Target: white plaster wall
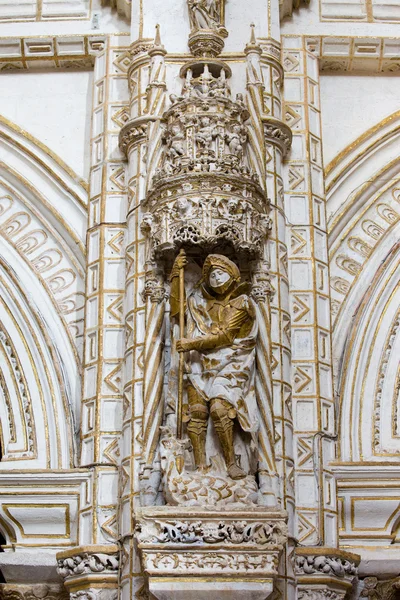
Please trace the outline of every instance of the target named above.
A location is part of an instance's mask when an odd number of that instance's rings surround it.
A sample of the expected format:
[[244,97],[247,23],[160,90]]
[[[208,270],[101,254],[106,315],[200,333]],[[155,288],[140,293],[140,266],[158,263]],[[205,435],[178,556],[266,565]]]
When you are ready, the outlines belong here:
[[0,77],[0,116],[7,118],[46,145],[62,159],[80,176],[87,180],[89,171],[90,141],[92,82],[92,71],[48,72],[25,72],[1,72]]
[[[398,36],[398,22],[388,22],[384,20],[372,22],[366,22],[365,11],[366,0],[310,0],[309,5],[302,1],[299,9],[294,10],[292,16],[285,18],[281,25],[281,34],[322,35],[342,36],[346,35],[373,36]],[[398,0],[390,1],[382,3],[381,8],[388,14],[387,19],[398,21],[399,15]],[[321,12],[325,13],[325,18],[330,13],[329,20],[321,20]],[[377,17],[379,12],[374,1],[374,12]]]
[[322,73],[320,81],[323,139],[324,163],[326,167],[333,158],[349,144],[383,119],[400,109],[399,99],[400,95],[400,78],[397,73],[385,75],[327,74]]
[[[25,19],[33,12],[28,5],[37,3],[28,0],[28,4],[24,4],[24,0],[3,0],[6,4],[9,3],[11,7],[8,11],[2,4],[2,0],[0,0],[0,20],[0,26],[1,36],[26,36],[49,35],[85,34],[129,32],[130,26],[127,18],[119,15],[116,9],[112,8],[101,0],[92,0],[86,18],[50,17],[36,21],[30,16],[30,20]],[[14,4],[21,4],[20,11],[20,21],[15,15]],[[72,0],[70,14],[73,14],[76,7],[74,0]],[[68,11],[68,0],[62,7],[66,15]]]

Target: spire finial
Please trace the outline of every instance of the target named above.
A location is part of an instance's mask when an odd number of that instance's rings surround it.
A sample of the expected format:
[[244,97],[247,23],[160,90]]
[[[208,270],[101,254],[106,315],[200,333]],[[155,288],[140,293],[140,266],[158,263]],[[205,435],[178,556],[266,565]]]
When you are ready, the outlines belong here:
[[160,26],[159,24],[156,24],[155,28],[156,28],[155,38],[154,39],[154,44],[149,48],[148,52],[150,56],[164,55],[167,53],[161,41]]
[[251,22],[250,27],[251,29],[250,40],[247,44],[245,48],[245,52],[246,56],[247,54],[257,52],[255,53],[261,54],[262,50],[260,46],[257,42],[255,32],[255,24]]
[[160,29],[160,25],[158,24],[156,24],[156,31],[154,43],[155,46],[162,46],[161,39]]
[[255,27],[255,24],[253,23],[250,24],[251,29],[250,44],[251,45],[256,45]]

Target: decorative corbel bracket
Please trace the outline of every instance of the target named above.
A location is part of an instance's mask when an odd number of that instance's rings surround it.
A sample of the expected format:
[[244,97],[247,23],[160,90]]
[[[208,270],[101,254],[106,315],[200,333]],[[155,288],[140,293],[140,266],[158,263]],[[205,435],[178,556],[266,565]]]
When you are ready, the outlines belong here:
[[215,511],[194,507],[168,507],[139,508],[136,515],[136,537],[142,557],[142,565],[149,578],[149,591],[160,600],[208,599],[217,600],[228,595],[246,600],[266,600],[273,591],[280,555],[287,540],[286,512],[265,510],[260,507],[255,509]]
[[144,116],[146,117],[141,117],[128,121],[121,129],[119,137],[119,146],[122,153],[126,156],[128,156],[132,148],[146,140],[148,123],[158,119],[155,117]]
[[266,142],[277,146],[281,151],[283,156],[286,156],[291,147],[292,141],[292,132],[289,126],[278,119],[271,117],[263,118],[264,139],[265,137]]

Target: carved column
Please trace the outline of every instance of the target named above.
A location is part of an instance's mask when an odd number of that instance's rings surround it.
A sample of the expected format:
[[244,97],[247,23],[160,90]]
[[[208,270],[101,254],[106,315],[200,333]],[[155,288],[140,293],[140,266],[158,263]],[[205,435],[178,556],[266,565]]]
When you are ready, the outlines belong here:
[[[145,465],[154,458],[154,447],[146,445],[150,430],[161,425],[161,399],[164,370],[162,357],[165,303],[162,276],[146,254],[144,235],[146,231],[146,223],[140,203],[146,197],[148,164],[160,142],[160,116],[165,106],[165,74],[164,57],[166,53],[161,42],[158,26],[154,43],[140,40],[132,44],[129,72],[130,104],[130,118],[120,132],[120,148],[128,159],[127,178],[128,205],[126,218],[127,222],[125,289],[125,350],[123,388],[124,392],[123,419],[123,451],[120,481],[121,513],[120,529],[123,545],[123,556],[121,574],[121,594],[125,600],[142,593],[144,583],[134,544],[133,533],[135,528],[134,514],[141,501],[140,497],[139,477],[149,478],[148,490],[142,492],[143,503],[153,503],[157,494],[157,472],[155,474],[156,482],[152,485],[154,478]],[[143,428],[143,414],[151,408],[153,412]],[[149,451],[142,453],[142,443]]]
[[63,581],[66,589],[70,595],[70,600],[117,600],[118,594],[119,552],[118,546],[112,544],[103,546],[83,546],[64,551],[57,554],[58,566],[58,572]]
[[118,479],[120,452],[122,397],[121,387],[124,331],[123,314],[124,280],[125,198],[125,166],[122,155],[117,148],[119,129],[126,116],[127,95],[126,76],[127,49],[121,38],[118,46],[117,37],[112,44],[109,37],[96,59],[91,139],[90,197],[88,211],[85,334],[82,397],[82,414],[80,427],[81,441],[80,465],[93,469],[93,489],[88,495],[92,506],[81,515],[80,543],[104,544],[115,541],[118,534]]

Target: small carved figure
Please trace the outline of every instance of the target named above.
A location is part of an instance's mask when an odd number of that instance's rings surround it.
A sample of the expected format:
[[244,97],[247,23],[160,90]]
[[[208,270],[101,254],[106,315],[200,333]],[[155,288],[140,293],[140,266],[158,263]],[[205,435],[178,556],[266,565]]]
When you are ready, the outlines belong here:
[[202,117],[200,120],[200,129],[196,136],[196,140],[205,150],[209,150],[211,146],[212,141],[216,134],[215,133],[209,117]]
[[[255,386],[255,359],[257,334],[258,330],[254,306],[247,292],[247,284],[240,284],[240,273],[238,267],[224,255],[209,255],[204,263],[200,280],[189,295],[185,303],[187,329],[186,336],[176,342],[178,352],[189,352],[187,362],[189,366],[187,377],[188,422],[187,431],[193,447],[195,463],[198,469],[207,469],[206,442],[209,416],[211,416],[222,451],[229,477],[234,480],[246,477],[247,473],[237,462],[234,441],[234,423],[238,423],[240,429],[250,435],[248,445],[257,448],[257,434],[259,422]],[[186,263],[186,256],[179,255],[175,261],[171,276],[170,304],[172,317],[178,316],[180,307],[179,294],[179,273]]]
[[168,155],[170,159],[173,159],[184,155],[185,153],[184,142],[185,138],[184,134],[179,126],[180,125],[173,125],[170,132],[168,143]]
[[218,29],[221,27],[219,11],[219,4],[218,0],[188,0],[188,4],[191,24],[194,29],[206,29],[213,30]]
[[226,133],[226,138],[229,148],[229,152],[234,155],[241,157],[243,154],[244,145],[247,139],[246,134],[245,134],[241,125],[234,125],[231,133]]
[[210,90],[209,95],[212,97],[229,97],[230,93],[230,90],[228,85],[226,79],[225,71],[222,69],[219,77],[210,82]]
[[142,215],[140,226],[142,233],[150,234],[152,231],[154,223],[154,217],[152,213],[148,212]]
[[173,208],[175,214],[172,216],[183,220],[187,220],[192,214],[192,203],[185,197],[180,197],[175,201]]

